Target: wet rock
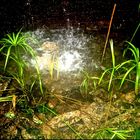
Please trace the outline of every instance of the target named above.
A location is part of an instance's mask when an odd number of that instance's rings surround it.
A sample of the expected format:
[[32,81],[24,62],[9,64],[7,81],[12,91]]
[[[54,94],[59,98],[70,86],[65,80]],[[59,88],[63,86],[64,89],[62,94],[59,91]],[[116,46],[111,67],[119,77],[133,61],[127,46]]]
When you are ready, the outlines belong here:
[[23,128],[22,127],[21,134],[22,138],[25,139],[37,139],[42,138],[40,134],[39,135],[39,130],[37,129],[32,129],[30,130],[31,132],[30,133],[28,132],[29,130],[27,131],[27,129]]
[[56,107],[59,103],[61,99],[60,100],[57,98],[50,98],[48,104],[48,106],[52,109]]
[[[46,138],[48,138],[52,137],[57,134],[61,133],[62,134],[67,133],[73,137],[71,138],[76,138],[72,136],[73,134],[73,130],[72,132],[71,127],[81,135],[82,135],[86,132],[90,130],[91,131],[95,130],[100,127],[101,124],[102,126],[102,122],[105,122],[108,109],[108,105],[106,104],[101,100],[100,99],[100,103],[96,103],[94,102],[90,104],[85,105],[79,109],[77,110],[72,111],[64,113],[53,118],[48,122],[42,126],[42,132]],[[108,115],[111,116],[115,113],[117,114],[119,112],[114,108],[112,106]]]
[[4,78],[0,76],[1,80],[0,78],[0,90],[1,96],[4,92],[5,91],[6,91],[11,81],[10,77],[8,80],[8,78]]
[[28,133],[27,133],[26,129],[22,129],[21,134],[24,139],[33,139],[35,137],[33,137]]
[[127,93],[123,94],[125,93],[121,94],[121,99],[123,102],[132,103],[134,102],[136,95],[135,96],[135,91],[132,91]]
[[58,52],[59,48],[59,47],[55,42],[45,41],[41,46],[41,48],[45,51],[46,50],[47,51],[54,52]]

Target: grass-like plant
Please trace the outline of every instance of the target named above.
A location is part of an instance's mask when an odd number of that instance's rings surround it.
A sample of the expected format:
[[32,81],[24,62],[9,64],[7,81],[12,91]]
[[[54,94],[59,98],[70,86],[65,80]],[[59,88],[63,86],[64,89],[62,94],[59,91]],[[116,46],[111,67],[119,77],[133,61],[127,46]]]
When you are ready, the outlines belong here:
[[84,75],[84,79],[81,84],[80,87],[80,89],[81,93],[86,95],[86,97],[91,86],[92,88],[92,85],[95,90],[97,87],[97,83],[99,79],[98,77],[94,76],[90,76],[86,71],[82,71]]
[[101,76],[98,83],[99,85],[101,83],[105,75],[108,74],[110,75],[110,77],[108,85],[108,92],[110,90],[113,79],[115,75],[115,73],[117,70],[119,65],[116,65],[115,62],[115,57],[113,45],[113,41],[111,38],[110,43],[110,44],[112,59],[112,68],[109,68],[104,71]]
[[9,95],[11,96],[1,97],[0,98],[0,102],[7,102],[11,101],[13,106],[13,110],[15,110],[16,102],[16,96],[14,95]]
[[132,135],[130,134],[134,131],[132,130],[119,130],[116,128],[104,128],[98,131],[92,135],[92,139],[132,139]]
[[[113,79],[119,79],[121,80],[120,87],[120,89],[125,81],[129,81],[133,82],[130,75],[135,74],[135,82],[134,80],[135,86],[135,93],[138,94],[140,87],[140,55],[139,48],[137,48],[130,42],[126,41],[126,42],[128,45],[128,46],[124,51],[123,56],[125,55],[127,51],[130,51],[131,52],[133,57],[128,60],[125,61],[117,65],[115,65],[115,58],[113,46],[113,40],[110,40],[111,53],[112,57],[112,68],[109,68],[104,71],[101,76],[98,83],[99,85],[102,82],[105,75],[108,74],[110,75],[109,80],[108,87],[108,91],[110,90]],[[117,75],[117,77],[114,76]],[[127,78],[128,76],[128,80]]]
[[59,73],[60,69],[59,64],[59,57],[57,55],[59,54],[52,54],[49,65],[48,64],[49,71],[50,77],[51,75],[51,81],[53,78],[54,74],[54,70],[58,71],[57,72],[56,76],[58,80],[59,78]]
[[120,87],[121,88],[126,79],[126,77],[132,73],[135,73],[135,93],[138,94],[140,87],[140,55],[139,48],[137,48],[130,42],[126,41],[126,44],[127,42],[129,46],[124,50],[124,56],[128,50],[132,53],[133,57],[134,58],[131,58],[128,60],[124,62],[122,62],[118,68],[118,69],[122,69],[122,68],[127,70],[123,77],[122,76]]
[[43,93],[41,78],[39,68],[37,63],[36,58],[35,52],[30,45],[27,44],[27,39],[28,37],[22,34],[21,29],[17,34],[13,33],[11,34],[7,34],[7,36],[0,41],[0,43],[2,46],[0,49],[0,53],[2,53],[6,58],[5,57],[4,71],[6,70],[9,60],[15,63],[17,67],[17,72],[13,74],[13,71],[11,71],[12,76],[15,78],[22,88],[23,89],[25,88],[24,73],[25,69],[27,65],[27,61],[26,63],[22,56],[25,54],[30,55],[36,62],[35,67],[37,74],[39,82],[41,93]]
[[[130,40],[130,42],[132,42],[139,29],[140,25],[140,21],[132,36]],[[140,5],[140,4],[139,3],[139,5]],[[139,6],[139,8],[140,8],[140,7]]]
[[0,98],[0,102],[3,102],[12,101],[13,97],[13,95],[9,95],[11,96],[1,97]]
[[57,79],[59,79],[60,69],[59,61],[59,57],[57,55],[56,61],[56,65],[57,75]]
[[51,58],[49,66],[49,73],[51,77],[51,81],[53,78],[54,70],[55,64],[54,60],[54,56],[51,56]]

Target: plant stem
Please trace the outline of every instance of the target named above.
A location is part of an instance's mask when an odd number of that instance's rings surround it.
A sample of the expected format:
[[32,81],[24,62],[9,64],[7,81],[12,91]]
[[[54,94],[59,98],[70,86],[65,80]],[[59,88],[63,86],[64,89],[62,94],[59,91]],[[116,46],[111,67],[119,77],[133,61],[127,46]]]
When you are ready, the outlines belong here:
[[140,26],[140,22],[137,27],[132,36],[130,40],[130,42],[132,42]]
[[102,56],[101,62],[103,62],[103,59],[105,54],[106,48],[108,41],[111,27],[114,15],[116,7],[116,4],[114,4],[114,5],[111,17],[110,21],[107,35],[106,40],[104,47],[103,53]]

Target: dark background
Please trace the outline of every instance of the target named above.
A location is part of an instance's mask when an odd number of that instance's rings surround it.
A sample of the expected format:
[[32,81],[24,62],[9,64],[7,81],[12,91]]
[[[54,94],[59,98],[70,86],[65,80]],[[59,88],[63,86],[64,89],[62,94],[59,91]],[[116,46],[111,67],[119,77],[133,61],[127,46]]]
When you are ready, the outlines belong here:
[[118,4],[117,5],[113,21],[113,27],[114,29],[123,30],[125,29],[125,31],[131,34],[139,23],[139,14],[138,10],[139,0],[84,0],[1,0],[0,3],[0,37],[7,33],[19,30],[22,26],[25,29],[36,29],[36,28],[44,26],[53,27],[65,26],[66,24],[67,19],[69,19],[75,26],[79,23],[86,25],[84,26],[95,23],[97,21],[103,21],[105,22],[110,20],[110,18],[112,11],[114,3]]

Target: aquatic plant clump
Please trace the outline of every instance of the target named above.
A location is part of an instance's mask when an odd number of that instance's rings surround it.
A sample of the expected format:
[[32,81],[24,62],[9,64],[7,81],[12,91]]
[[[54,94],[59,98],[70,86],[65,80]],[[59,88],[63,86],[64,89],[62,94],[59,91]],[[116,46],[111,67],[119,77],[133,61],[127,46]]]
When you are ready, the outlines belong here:
[[138,94],[140,89],[140,55],[139,48],[136,48],[132,43],[127,41],[126,44],[127,42],[128,46],[125,50],[124,52],[124,56],[128,50],[129,51],[132,53],[133,58],[130,59],[120,64],[119,69],[124,68],[122,69],[126,69],[126,72],[123,77],[121,81],[121,83],[120,87],[122,87],[123,84],[126,79],[127,75],[128,77],[129,75],[134,73],[135,77],[135,82],[134,80],[135,86],[135,93]]
[[[20,31],[17,33],[7,34],[7,36],[5,38],[1,39],[0,44],[3,46],[0,49],[0,53],[5,56],[4,72],[5,71],[7,70],[8,73],[13,76],[14,79],[18,82],[24,92],[25,88],[26,90],[26,83],[27,85],[25,78],[25,70],[28,69],[28,62],[23,59],[23,55],[26,54],[33,58],[32,59],[36,60],[36,56],[35,52],[32,47],[28,44],[26,40],[27,40],[28,36],[23,35],[23,34],[20,29]],[[37,62],[36,61],[35,67],[38,80],[40,85],[40,89],[43,94],[42,85],[42,84],[39,70]],[[14,63],[15,68],[15,72],[14,70],[10,71],[12,70],[9,71],[7,67],[8,67],[8,63]]]

